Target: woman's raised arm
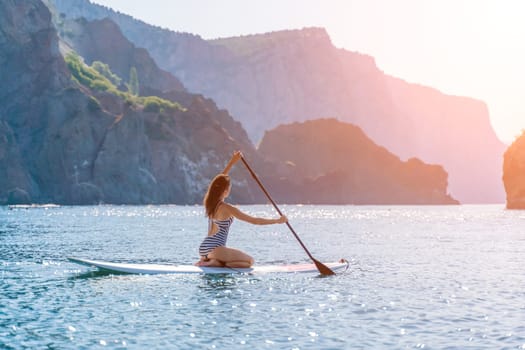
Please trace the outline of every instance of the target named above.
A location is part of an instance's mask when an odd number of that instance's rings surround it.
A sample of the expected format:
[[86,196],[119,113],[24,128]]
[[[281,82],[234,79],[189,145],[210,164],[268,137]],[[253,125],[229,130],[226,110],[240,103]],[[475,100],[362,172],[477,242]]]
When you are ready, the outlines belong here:
[[223,171],[222,170],[222,174],[227,175],[233,166],[237,161],[241,159],[242,155],[243,154],[239,151],[235,151],[232,156],[230,160]]

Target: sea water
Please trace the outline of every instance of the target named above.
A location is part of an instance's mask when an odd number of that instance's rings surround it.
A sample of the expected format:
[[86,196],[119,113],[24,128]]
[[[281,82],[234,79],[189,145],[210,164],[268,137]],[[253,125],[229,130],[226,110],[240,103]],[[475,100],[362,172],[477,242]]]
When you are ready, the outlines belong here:
[[[394,349],[403,348],[436,349],[525,349],[525,211],[506,211],[502,205],[487,206],[285,206],[281,208],[314,257],[327,262],[347,258],[351,266],[344,274],[322,278],[315,274],[226,275],[214,276],[192,275],[115,275],[67,262],[69,256],[124,262],[190,264],[197,260],[197,248],[208,227],[200,206],[103,206],[81,207],[0,207],[0,349],[103,349]],[[309,261],[308,257],[285,225],[253,226],[236,220],[232,226],[228,243],[251,254],[258,264],[289,264]],[[257,216],[277,216],[270,206],[241,206],[244,211]]]

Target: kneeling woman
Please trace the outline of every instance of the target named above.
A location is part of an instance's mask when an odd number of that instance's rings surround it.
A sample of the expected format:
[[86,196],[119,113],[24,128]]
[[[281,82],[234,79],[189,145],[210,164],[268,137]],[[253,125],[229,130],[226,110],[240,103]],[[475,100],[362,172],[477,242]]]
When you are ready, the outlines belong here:
[[208,234],[199,247],[200,261],[195,265],[202,266],[210,266],[240,268],[247,268],[253,265],[254,261],[252,257],[245,253],[239,250],[226,247],[226,243],[229,230],[234,218],[258,225],[264,225],[284,223],[288,220],[284,215],[277,219],[270,219],[253,217],[243,212],[224,201],[228,197],[231,187],[230,178],[228,174],[231,169],[236,162],[241,159],[242,154],[239,152],[235,152],[223,172],[215,177],[210,184],[204,199],[204,206],[209,222]]

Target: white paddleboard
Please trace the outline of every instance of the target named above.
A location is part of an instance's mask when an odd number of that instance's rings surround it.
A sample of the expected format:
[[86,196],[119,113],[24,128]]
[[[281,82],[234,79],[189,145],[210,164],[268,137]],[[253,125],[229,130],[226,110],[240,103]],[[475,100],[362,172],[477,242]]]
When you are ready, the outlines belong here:
[[[314,273],[319,272],[314,264],[269,265],[254,266],[250,268],[205,267],[200,267],[192,265],[179,265],[147,264],[118,263],[85,259],[81,258],[69,257],[68,259],[73,262],[78,264],[97,267],[97,268],[114,272],[137,274],[240,274],[247,273],[251,274],[256,273]],[[323,264],[335,272],[347,270],[349,264],[345,259],[340,262]]]

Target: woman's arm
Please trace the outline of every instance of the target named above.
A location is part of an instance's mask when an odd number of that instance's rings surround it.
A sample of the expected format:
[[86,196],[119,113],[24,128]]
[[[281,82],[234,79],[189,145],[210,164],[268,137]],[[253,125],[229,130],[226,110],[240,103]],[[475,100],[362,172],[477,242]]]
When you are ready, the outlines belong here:
[[239,151],[235,151],[230,160],[223,171],[222,170],[222,174],[227,175],[233,166],[237,161],[241,159],[242,155],[243,154]]
[[243,212],[237,208],[229,204],[225,203],[222,205],[228,210],[231,215],[240,220],[248,222],[252,224],[259,225],[263,225],[278,224],[287,222],[286,216],[282,216],[277,219],[271,219],[255,217],[249,215]]

